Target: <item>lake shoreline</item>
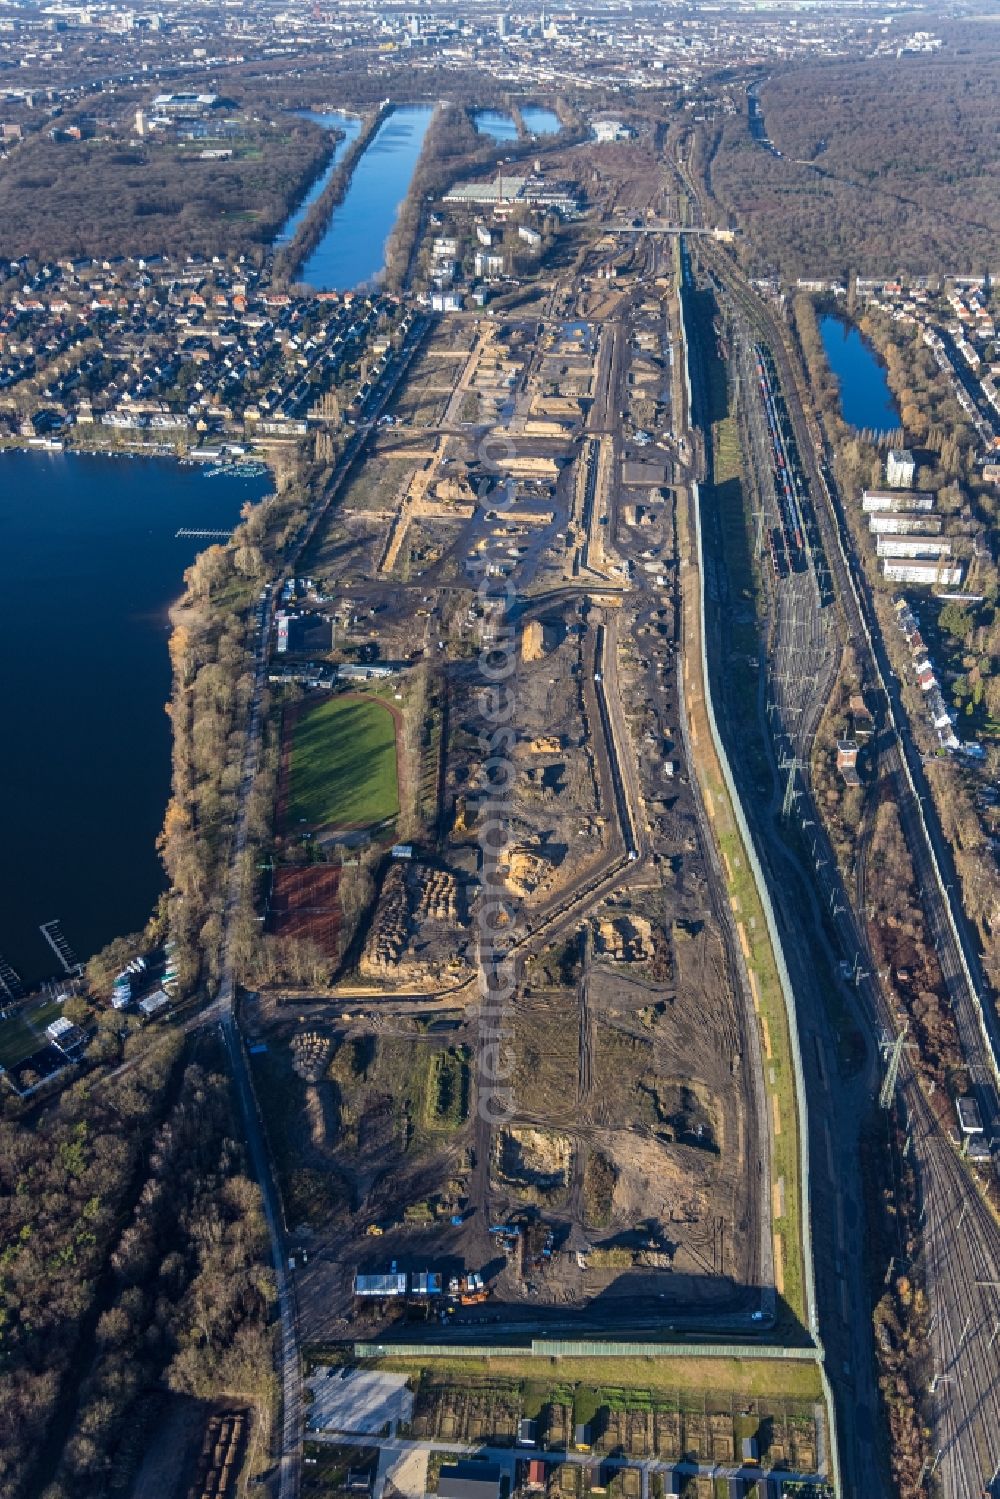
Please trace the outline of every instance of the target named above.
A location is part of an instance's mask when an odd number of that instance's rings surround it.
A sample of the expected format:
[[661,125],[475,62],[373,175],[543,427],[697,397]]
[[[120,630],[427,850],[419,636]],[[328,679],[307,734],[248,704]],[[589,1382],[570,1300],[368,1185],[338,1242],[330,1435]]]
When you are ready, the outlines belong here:
[[323,178],[321,189],[310,202],[308,192],[296,212],[305,209],[290,238],[283,238],[295,214],[289,218],[271,247],[275,254],[275,278],[290,283],[301,280],[304,268],[331,230],[336,212],[350,192],[355,173],[385,121],[392,113],[394,107],[390,102],[358,118],[359,128],[349,140],[342,155],[337,157],[337,146]]
[[306,119],[331,132],[333,138],[328,156],[307,186],[298,202],[290,211],[271,244],[271,249],[278,252],[292,243],[299,228],[314,203],[321,197],[334,173],[363,128],[363,117],[344,111],[305,111],[298,111],[299,117]]
[[882,436],[895,432],[901,425],[900,414],[888,382],[885,362],[854,321],[839,311],[822,311],[817,319],[819,333],[829,368],[839,387],[840,413],[844,421],[856,431],[870,431]]
[[108,463],[111,453],[48,452],[0,451],[0,534],[0,617],[7,645],[0,669],[9,729],[0,742],[0,776],[18,794],[7,798],[0,820],[8,864],[19,876],[9,881],[0,924],[0,951],[30,988],[53,975],[52,955],[38,930],[42,922],[58,918],[77,957],[84,959],[116,936],[144,925],[167,884],[156,848],[171,790],[172,727],[163,709],[173,691],[169,641],[185,589],[184,573],[205,543],[173,537],[183,527],[229,530],[239,525],[242,504],[273,492],[272,475],[206,485],[200,468],[158,453],[139,466]]

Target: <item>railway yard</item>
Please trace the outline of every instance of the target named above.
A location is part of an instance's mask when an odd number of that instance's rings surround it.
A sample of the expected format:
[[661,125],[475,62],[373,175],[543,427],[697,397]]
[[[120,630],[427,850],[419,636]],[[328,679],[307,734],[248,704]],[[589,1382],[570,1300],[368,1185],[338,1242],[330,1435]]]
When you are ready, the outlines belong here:
[[[838,866],[813,787],[811,755],[844,638],[849,642],[866,696],[876,709],[875,784],[896,803],[915,875],[939,999],[953,1016],[970,1088],[984,1119],[996,1119],[996,1055],[983,979],[961,916],[955,917],[947,858],[908,738],[866,585],[852,547],[826,447],[807,405],[779,321],[723,256],[698,244],[722,311],[726,345],[748,397],[741,402],[749,482],[767,512],[773,478],[781,472],[769,405],[780,382],[779,434],[792,437],[800,466],[798,491],[807,497],[806,564],[797,577],[771,558],[763,573],[767,585],[769,647],[760,685],[766,713],[769,809],[755,817],[766,859],[787,892],[780,902],[790,931],[811,920],[816,932],[818,971],[836,1034],[822,1042],[825,1025],[815,1006],[805,1025],[815,1044],[804,1049],[812,1116],[814,1212],[820,1224],[828,1211],[833,1240],[815,1254],[821,1327],[835,1382],[855,1420],[841,1452],[845,1484],[871,1479],[866,1449],[876,1417],[868,1319],[851,1313],[861,1289],[847,1247],[846,1226],[862,1209],[845,1185],[860,1166],[849,1116],[881,1090],[887,1107],[894,1099],[878,1069],[906,1014],[890,969],[881,968],[870,886],[869,846],[863,841],[850,879]],[[886,1277],[914,1275],[927,1296],[929,1331],[919,1401],[933,1438],[924,1470],[934,1467],[945,1493],[970,1497],[986,1490],[997,1474],[996,1419],[1000,1388],[996,1359],[998,1227],[982,1196],[993,1168],[962,1161],[952,1105],[933,1098],[904,1039],[895,1098],[900,1139],[915,1170],[919,1206],[911,1240],[897,1239]],[[759,762],[746,755],[743,779],[759,793]],[[828,604],[835,598],[847,622],[837,630]],[[851,1061],[836,1061],[847,1036]],[[840,1119],[817,1127],[817,1111]],[[760,343],[770,352],[760,369]]]

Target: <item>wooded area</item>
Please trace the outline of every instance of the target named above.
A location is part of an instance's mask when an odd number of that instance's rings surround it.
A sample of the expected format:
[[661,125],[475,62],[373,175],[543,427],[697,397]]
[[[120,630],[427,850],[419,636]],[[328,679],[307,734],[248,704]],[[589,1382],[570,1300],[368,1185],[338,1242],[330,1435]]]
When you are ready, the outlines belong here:
[[[54,141],[45,133],[27,139],[6,163],[0,163],[0,237],[4,254],[50,260],[63,257],[166,254],[182,258],[189,253],[236,255],[267,245],[334,150],[333,135],[311,122],[289,115],[277,125],[250,124],[237,136],[175,143],[165,139]],[[232,159],[200,159],[201,150],[218,145],[234,151]]]
[[[170,648],[175,684],[169,711],[173,727],[173,781],[159,846],[170,881],[169,912],[181,990],[188,993],[199,980],[216,981],[222,943],[223,886],[226,873],[245,738],[244,722],[252,686],[246,638],[246,618],[264,572],[305,519],[307,483],[325,483],[322,474],[301,482],[278,478],[278,493],[246,509],[232,546],[211,546],[201,553],[185,575],[186,593],[174,614]],[[265,742],[260,773],[251,794],[248,815],[251,839],[270,833],[278,746]],[[248,873],[247,897],[252,900],[252,875]]]
[[269,1400],[271,1375],[270,1311],[273,1291],[258,1189],[245,1175],[227,1080],[217,1069],[222,1059],[205,1050],[184,1060],[180,1035],[138,1036],[132,1067],[93,1086],[81,1081],[40,1116],[0,1122],[0,1236],[4,1245],[0,1315],[3,1361],[0,1377],[0,1491],[14,1499],[29,1484],[50,1499],[95,1499],[108,1493],[130,1406],[142,1391],[161,1380],[177,1391],[212,1396],[231,1388]]
[[781,157],[751,138],[746,114],[725,121],[709,174],[714,194],[747,231],[756,270],[779,270],[784,276],[847,276],[852,269],[866,275],[907,270],[914,273],[980,272],[997,264],[1000,229],[1000,155],[996,146],[1000,121],[1000,56],[991,37],[974,53],[819,64],[778,74],[759,91],[766,129]]

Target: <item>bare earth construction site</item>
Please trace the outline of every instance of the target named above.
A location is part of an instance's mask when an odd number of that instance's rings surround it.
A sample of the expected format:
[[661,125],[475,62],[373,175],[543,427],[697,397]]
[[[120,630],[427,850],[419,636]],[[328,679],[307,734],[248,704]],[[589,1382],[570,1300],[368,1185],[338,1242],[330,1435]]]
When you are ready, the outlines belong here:
[[[316,670],[316,642],[333,614],[334,648],[321,657],[355,694],[381,698],[397,716],[398,818],[285,819],[275,878],[279,934],[315,884],[317,931],[338,963],[331,988],[273,986],[247,1007],[257,1082],[282,1178],[289,1230],[307,1258],[297,1273],[300,1316],[310,1341],[389,1339],[555,1334],[657,1336],[697,1329],[741,1335],[774,1322],[783,1269],[774,1265],[770,1147],[774,1116],[760,1082],[771,1039],[758,1023],[739,930],[691,772],[678,679],[681,621],[677,511],[690,458],[675,349],[676,277],[670,244],[576,231],[561,236],[540,274],[482,314],[446,317],[431,325],[361,464],[349,474],[303,562],[294,623]],[[489,1035],[480,1024],[476,922],[483,898],[480,806],[490,791],[483,665],[509,637],[506,845],[500,870],[517,986],[503,1051],[514,1108],[491,1122],[478,1105]],[[340,922],[326,913],[336,874],[362,858],[371,870],[370,898],[349,946],[330,939]],[[457,209],[445,225],[451,238],[470,237],[476,218]],[[307,680],[292,644],[282,680]],[[562,182],[573,177],[572,150],[552,162]],[[628,214],[629,181],[619,181],[615,212]],[[512,603],[502,616],[487,596],[502,587]],[[328,700],[326,681],[295,712]]]

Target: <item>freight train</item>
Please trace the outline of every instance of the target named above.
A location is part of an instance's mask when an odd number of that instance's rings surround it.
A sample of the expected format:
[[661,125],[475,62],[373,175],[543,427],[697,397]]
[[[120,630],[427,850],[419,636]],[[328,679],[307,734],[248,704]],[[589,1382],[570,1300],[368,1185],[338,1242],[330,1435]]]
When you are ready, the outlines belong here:
[[807,488],[795,438],[770,351],[764,344],[756,343],[754,349],[759,392],[770,439],[774,492],[781,525],[767,532],[768,549],[776,575],[783,578],[790,571],[802,571],[807,567],[804,512]]

